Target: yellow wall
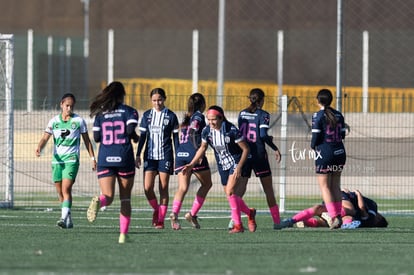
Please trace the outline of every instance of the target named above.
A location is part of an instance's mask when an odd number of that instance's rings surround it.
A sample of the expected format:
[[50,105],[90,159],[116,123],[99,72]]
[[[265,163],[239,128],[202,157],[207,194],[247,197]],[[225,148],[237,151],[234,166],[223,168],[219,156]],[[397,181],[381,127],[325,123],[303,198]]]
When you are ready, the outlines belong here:
[[[191,80],[168,79],[152,79],[133,78],[129,79],[117,79],[125,85],[127,93],[127,103],[142,109],[151,108],[149,95],[151,90],[157,87],[163,88],[167,94],[167,99],[166,106],[173,110],[185,110],[188,96],[192,93],[192,84]],[[226,111],[238,111],[248,106],[249,102],[247,98],[249,91],[253,88],[260,88],[266,93],[266,101],[264,109],[270,112],[278,112],[278,85],[267,82],[241,82],[229,81],[224,83],[223,109]],[[369,87],[369,112],[414,112],[414,89]],[[335,87],[331,86],[317,86],[283,85],[283,94],[287,95],[290,99],[297,98],[291,102],[298,102],[303,112],[314,112],[317,108],[315,98],[317,91],[322,88],[329,88],[335,94]],[[362,112],[362,87],[343,87],[342,112]],[[198,89],[206,98],[207,106],[216,104],[216,97],[217,83],[214,81],[199,81]],[[288,108],[292,111],[298,111],[298,104],[290,104]]]

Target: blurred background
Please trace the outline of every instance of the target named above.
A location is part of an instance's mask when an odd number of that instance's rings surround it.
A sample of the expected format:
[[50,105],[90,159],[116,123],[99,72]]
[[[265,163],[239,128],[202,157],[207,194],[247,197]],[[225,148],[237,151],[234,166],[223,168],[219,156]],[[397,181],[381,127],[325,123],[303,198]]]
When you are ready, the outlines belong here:
[[[27,108],[28,40],[32,35],[30,51],[33,55],[33,109],[54,108],[63,93],[69,90],[78,94],[79,100],[86,102],[97,93],[108,80],[108,52],[113,53],[112,79],[135,79],[128,92],[148,94],[150,88],[155,86],[160,79],[177,80],[191,80],[193,75],[193,31],[198,31],[197,81],[216,81],[218,74],[218,51],[220,10],[223,20],[224,37],[223,82],[278,84],[278,61],[283,65],[283,84],[299,86],[336,86],[337,26],[337,1],[327,0],[304,1],[298,0],[224,0],[224,7],[220,7],[220,0],[104,0],[0,0],[2,15],[0,19],[0,32],[15,34],[15,107],[22,109]],[[343,77],[344,93],[352,87],[361,88],[363,79],[363,31],[368,33],[369,61],[369,88],[391,88],[390,92],[397,93],[413,86],[414,54],[414,16],[414,2],[401,0],[346,0],[342,4],[343,22]],[[178,92],[169,81],[167,92],[172,95],[192,92],[192,86],[179,86]],[[283,61],[278,59],[278,31],[283,31]],[[113,50],[108,49],[109,30],[113,31]],[[136,88],[149,79],[153,81],[149,85]],[[277,87],[270,91],[277,95]],[[236,88],[238,95],[243,88]]]

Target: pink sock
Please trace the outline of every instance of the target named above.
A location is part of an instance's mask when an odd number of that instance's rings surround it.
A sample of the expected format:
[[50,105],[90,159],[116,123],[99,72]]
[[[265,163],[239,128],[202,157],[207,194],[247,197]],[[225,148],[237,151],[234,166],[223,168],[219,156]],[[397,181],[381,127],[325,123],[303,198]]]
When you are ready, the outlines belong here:
[[100,203],[100,207],[102,207],[107,206],[107,202],[106,197],[105,195],[100,195],[99,198]]
[[315,213],[313,208],[309,208],[304,210],[303,210],[298,213],[297,214],[293,216],[293,218],[296,222],[300,221],[304,221],[308,219],[313,217]]
[[192,216],[196,216],[199,211],[203,205],[205,200],[206,199],[200,196],[196,195],[195,199],[194,199],[192,207],[191,212],[190,212]]
[[342,217],[341,213],[342,214],[343,207],[342,209],[342,201],[338,201],[340,202],[334,202],[334,206],[336,215],[337,217],[338,215]]
[[312,217],[313,218],[309,218],[305,220],[304,219],[304,224],[309,227],[318,227],[318,221],[317,219]]
[[128,232],[131,218],[130,216],[125,216],[121,214],[120,215],[120,233],[125,234],[129,233]]
[[173,200],[175,201],[173,201],[172,212],[178,215],[180,211],[182,206],[182,202],[180,201]]
[[335,206],[336,202],[328,202],[330,203],[326,203],[325,205],[330,217],[333,218],[334,218],[339,215],[340,215],[340,209],[337,210]]
[[270,211],[273,221],[274,224],[280,224],[280,214],[278,205],[277,204],[275,205],[270,208],[269,207]]
[[250,210],[249,208],[241,197],[237,196],[236,196],[238,203],[240,211],[246,214],[246,215],[250,215]]
[[148,202],[150,205],[154,210],[158,210],[159,206],[157,200],[158,199],[151,199],[153,200],[148,200]]
[[242,224],[241,219],[241,215],[238,202],[238,196],[234,195],[229,196],[228,199],[231,210],[231,217],[234,222],[235,225],[240,225]]
[[167,211],[168,206],[166,205],[161,205],[159,206],[159,210],[158,221],[160,222],[164,222]]

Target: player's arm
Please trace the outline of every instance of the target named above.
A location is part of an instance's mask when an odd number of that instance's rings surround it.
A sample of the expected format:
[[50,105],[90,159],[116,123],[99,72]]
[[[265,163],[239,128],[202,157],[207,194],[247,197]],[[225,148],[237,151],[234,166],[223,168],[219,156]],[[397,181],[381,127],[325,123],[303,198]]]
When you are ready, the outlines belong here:
[[194,157],[190,163],[184,166],[183,170],[182,168],[182,172],[185,176],[189,171],[191,171],[194,166],[199,162],[199,160],[203,158],[207,149],[208,145],[208,143],[204,141],[202,141],[202,142]]
[[315,150],[317,145],[320,145],[323,141],[322,127],[320,125],[319,113],[314,113],[312,117],[312,130],[311,147],[314,151]]
[[130,139],[136,143],[139,141],[139,136],[136,132],[135,130],[137,126],[137,123],[129,123],[131,124],[127,124],[126,131],[127,135]]
[[361,212],[361,218],[368,217],[368,211],[365,204],[363,197],[359,190],[356,190],[354,191],[357,197],[358,207],[359,208]]
[[273,136],[269,136],[267,132],[268,130],[269,129],[265,127],[261,127],[260,130],[260,137],[263,141],[266,144],[270,147],[271,147],[274,152],[275,150],[276,160],[276,161],[280,162],[281,160],[281,154],[278,148],[273,142]]
[[242,153],[241,157],[233,174],[237,178],[239,178],[241,175],[242,168],[246,161],[250,152],[249,146],[245,140],[244,139],[242,140],[236,141],[238,146],[242,149]]
[[141,133],[139,139],[137,150],[135,165],[138,168],[140,168],[141,164],[141,153],[144,146],[146,142],[147,137],[147,133],[146,130],[141,129]]
[[87,133],[82,133],[82,138],[84,142],[86,148],[88,152],[92,162],[92,170],[96,170],[96,160],[94,152],[93,146],[89,137],[88,133],[86,132]]
[[40,141],[39,142],[35,152],[37,157],[40,157],[41,152],[44,147],[47,143],[51,136],[51,134],[47,132],[44,132],[44,133]]
[[173,133],[172,131],[173,137],[174,148],[175,152],[176,152],[179,146],[179,133],[180,129],[178,119],[176,115],[174,113],[173,126]]
[[196,150],[198,147],[196,136],[196,129],[192,128],[189,128],[189,135],[191,144],[193,145]]
[[179,130],[178,128],[174,130],[173,133],[173,139],[175,153],[178,149],[179,145]]

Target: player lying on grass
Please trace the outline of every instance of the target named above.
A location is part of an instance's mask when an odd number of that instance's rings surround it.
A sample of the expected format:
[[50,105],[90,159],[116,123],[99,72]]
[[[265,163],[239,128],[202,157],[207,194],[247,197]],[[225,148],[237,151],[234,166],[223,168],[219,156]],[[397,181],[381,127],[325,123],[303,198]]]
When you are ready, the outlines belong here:
[[[343,221],[342,229],[353,229],[359,227],[387,227],[388,223],[386,219],[379,213],[377,203],[371,199],[362,195],[360,191],[356,190],[352,192],[347,189],[342,190],[342,207],[341,214]],[[327,214],[325,205],[322,203],[301,211],[290,218],[284,220],[280,223],[281,228],[293,227],[295,225],[298,227],[329,227],[331,222],[330,216]]]

